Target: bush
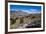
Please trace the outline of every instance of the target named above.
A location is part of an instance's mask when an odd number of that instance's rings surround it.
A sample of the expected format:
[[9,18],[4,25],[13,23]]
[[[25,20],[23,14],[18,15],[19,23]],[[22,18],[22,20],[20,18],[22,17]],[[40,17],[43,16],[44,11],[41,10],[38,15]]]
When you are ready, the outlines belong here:
[[23,23],[23,18],[20,18],[20,24]]
[[12,19],[14,18],[10,18],[11,24],[17,23],[16,22],[16,20],[19,18]]

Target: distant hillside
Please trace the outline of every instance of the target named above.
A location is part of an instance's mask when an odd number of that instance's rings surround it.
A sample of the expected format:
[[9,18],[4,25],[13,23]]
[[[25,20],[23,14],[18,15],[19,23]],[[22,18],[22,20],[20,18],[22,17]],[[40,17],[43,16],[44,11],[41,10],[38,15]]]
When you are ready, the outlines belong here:
[[22,17],[26,16],[37,15],[41,13],[30,13],[30,14],[26,12],[24,12],[20,10],[18,11],[10,11],[10,14],[12,18],[13,16],[16,17]]

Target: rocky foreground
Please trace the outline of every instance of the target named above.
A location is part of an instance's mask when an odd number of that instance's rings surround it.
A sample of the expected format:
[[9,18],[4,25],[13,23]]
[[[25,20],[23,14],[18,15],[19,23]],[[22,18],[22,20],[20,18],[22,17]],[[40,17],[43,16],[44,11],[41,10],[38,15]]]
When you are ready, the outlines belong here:
[[11,12],[10,15],[10,28],[13,29],[18,29],[31,28],[37,28],[41,27],[41,14],[40,13],[30,14],[24,12],[18,11],[16,12]]

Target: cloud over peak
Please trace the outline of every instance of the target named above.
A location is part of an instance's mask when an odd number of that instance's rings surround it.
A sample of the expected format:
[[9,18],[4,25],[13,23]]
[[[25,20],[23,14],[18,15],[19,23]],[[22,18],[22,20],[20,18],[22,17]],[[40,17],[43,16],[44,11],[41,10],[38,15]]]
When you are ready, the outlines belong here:
[[11,9],[11,11],[20,11],[29,13],[33,14],[32,13],[34,14],[35,13],[40,13],[40,11],[36,9],[31,9],[27,10],[19,9]]

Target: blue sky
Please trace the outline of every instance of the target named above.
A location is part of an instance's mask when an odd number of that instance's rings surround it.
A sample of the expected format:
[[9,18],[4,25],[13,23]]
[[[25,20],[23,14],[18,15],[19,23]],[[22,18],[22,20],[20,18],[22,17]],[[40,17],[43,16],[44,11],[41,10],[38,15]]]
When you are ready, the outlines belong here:
[[10,5],[10,9],[11,11],[22,10],[26,12],[26,11],[29,12],[40,12],[41,10],[41,6],[31,6],[19,5]]

